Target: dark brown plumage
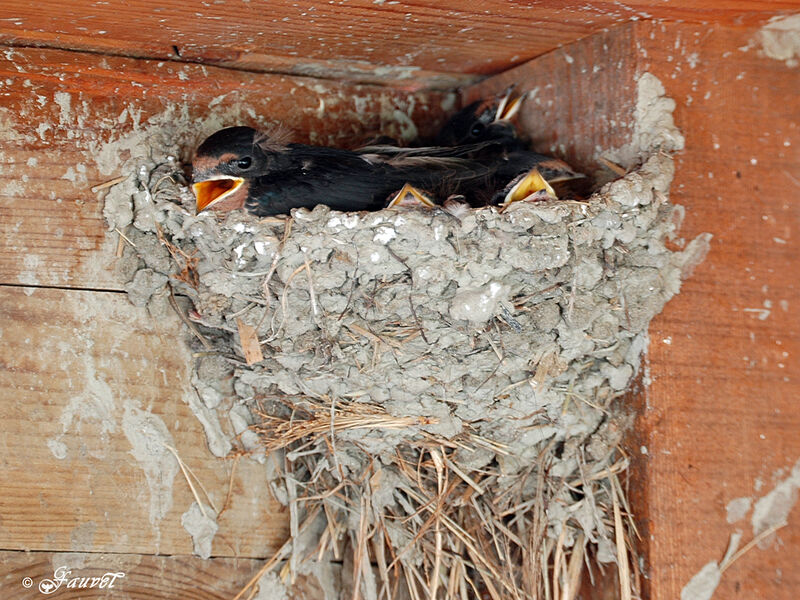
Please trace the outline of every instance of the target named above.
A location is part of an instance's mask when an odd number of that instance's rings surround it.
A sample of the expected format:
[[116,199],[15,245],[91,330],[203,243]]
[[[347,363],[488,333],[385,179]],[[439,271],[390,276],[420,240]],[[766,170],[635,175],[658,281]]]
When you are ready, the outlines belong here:
[[[582,177],[562,161],[526,150],[508,119],[518,110],[521,98],[509,103],[508,93],[498,108],[485,109],[471,105],[456,115],[443,130],[440,141],[454,141],[452,145],[403,148],[391,145],[372,145],[355,151],[283,142],[248,127],[232,127],[220,130],[209,137],[198,147],[193,163],[193,187],[197,200],[197,211],[209,209],[223,211],[243,208],[258,216],[285,214],[298,207],[312,208],[320,203],[341,211],[368,211],[381,209],[408,184],[430,198],[444,198],[454,195],[463,196],[466,203],[477,206],[505,201],[510,184],[534,169],[548,182]],[[482,123],[489,119],[489,126],[471,127],[470,121]]]
[[408,183],[421,189],[434,191],[441,188],[455,191],[485,182],[491,177],[493,166],[452,151],[409,154],[372,149],[359,152],[299,144],[281,144],[249,127],[231,127],[217,132],[205,140],[198,148],[193,164],[193,189],[197,198],[197,210],[246,208],[251,213],[261,216],[289,213],[292,208],[302,207],[311,208],[321,203],[342,211],[378,210],[383,207],[388,196],[395,193]]

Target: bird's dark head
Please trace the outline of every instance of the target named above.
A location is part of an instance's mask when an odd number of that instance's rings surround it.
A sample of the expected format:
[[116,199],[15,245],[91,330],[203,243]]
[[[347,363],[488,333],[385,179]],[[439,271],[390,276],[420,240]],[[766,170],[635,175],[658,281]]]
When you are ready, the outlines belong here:
[[442,129],[436,140],[437,145],[452,146],[485,142],[495,142],[503,146],[512,145],[518,140],[518,134],[512,120],[518,113],[527,93],[514,97],[514,85],[511,85],[500,99],[489,98],[473,102],[455,114]]
[[484,141],[487,127],[494,121],[496,109],[486,100],[474,102],[453,115],[440,132],[435,140],[435,145],[448,146],[453,146]]
[[193,191],[197,200],[197,212],[207,209],[229,210],[243,206],[248,194],[249,180],[267,173],[274,168],[278,153],[285,149],[285,145],[276,139],[249,127],[237,126],[219,130],[207,138],[197,149],[193,163]]

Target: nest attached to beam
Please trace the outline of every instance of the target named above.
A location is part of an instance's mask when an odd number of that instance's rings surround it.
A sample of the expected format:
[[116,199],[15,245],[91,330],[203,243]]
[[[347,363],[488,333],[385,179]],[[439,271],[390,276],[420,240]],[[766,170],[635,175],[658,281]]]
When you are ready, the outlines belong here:
[[[638,371],[650,321],[679,289],[681,280],[704,256],[708,240],[698,239],[676,253],[664,246],[679,226],[683,212],[666,198],[674,167],[669,155],[657,153],[634,172],[606,186],[585,202],[517,203],[500,215],[494,207],[475,210],[460,219],[442,211],[384,211],[356,214],[336,213],[323,206],[294,212],[293,217],[259,219],[243,213],[194,215],[194,200],[174,159],[152,162],[109,192],[105,215],[124,236],[129,298],[158,317],[180,294],[192,303],[184,315],[197,350],[194,381],[211,450],[221,457],[241,449],[274,466],[273,492],[289,509],[291,537],[258,576],[284,564],[280,577],[287,583],[316,560],[345,560],[353,598],[494,598],[575,598],[584,568],[616,563],[622,585],[638,595],[635,531],[621,477],[629,462],[619,443],[630,418],[621,399]],[[229,418],[236,431],[224,433],[220,424]]]

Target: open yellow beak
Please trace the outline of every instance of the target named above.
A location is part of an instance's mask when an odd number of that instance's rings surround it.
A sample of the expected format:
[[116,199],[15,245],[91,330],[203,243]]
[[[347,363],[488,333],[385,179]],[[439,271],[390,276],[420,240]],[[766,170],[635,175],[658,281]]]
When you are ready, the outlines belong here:
[[508,89],[506,94],[501,101],[498,107],[494,121],[494,122],[503,121],[510,121],[519,111],[522,104],[528,95],[527,92],[517,97],[512,100],[514,88],[513,86]]
[[435,202],[422,192],[407,182],[400,191],[396,195],[391,198],[386,207],[388,208],[399,207],[420,207],[433,208],[436,206]]
[[506,209],[511,203],[524,200],[539,192],[545,192],[546,196],[552,199],[557,199],[557,195],[550,185],[535,167],[511,189],[507,194],[501,206],[501,211]]
[[227,197],[242,185],[245,179],[226,176],[220,176],[215,178],[193,183],[192,188],[196,198],[196,204],[198,213]]

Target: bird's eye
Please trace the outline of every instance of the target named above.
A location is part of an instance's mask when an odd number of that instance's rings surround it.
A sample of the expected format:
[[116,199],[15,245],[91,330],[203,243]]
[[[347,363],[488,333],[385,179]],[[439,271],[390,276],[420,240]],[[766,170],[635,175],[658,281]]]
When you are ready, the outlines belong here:
[[252,158],[248,156],[235,160],[235,164],[239,169],[244,170],[249,169],[252,163]]
[[473,125],[471,130],[470,133],[471,135],[476,137],[480,135],[484,132],[486,126],[482,123],[478,122]]

